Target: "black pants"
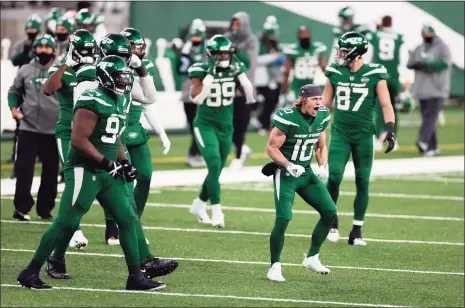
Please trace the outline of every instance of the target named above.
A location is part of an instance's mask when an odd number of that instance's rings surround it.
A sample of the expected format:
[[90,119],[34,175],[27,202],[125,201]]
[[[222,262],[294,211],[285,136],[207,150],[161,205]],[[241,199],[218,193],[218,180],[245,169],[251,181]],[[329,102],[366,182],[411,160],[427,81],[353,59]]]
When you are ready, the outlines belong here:
[[250,119],[250,106],[246,104],[246,99],[242,96],[236,96],[234,99],[234,112],[233,127],[234,125],[233,141],[236,147],[236,158],[240,158],[242,149],[245,139],[245,137]]
[[201,155],[197,145],[195,141],[193,129],[193,122],[196,115],[197,110],[197,106],[195,103],[189,102],[184,102],[184,109],[187,119],[191,136],[191,142],[188,153],[191,156]]
[[[271,116],[279,102],[280,90],[280,85],[275,89],[271,89],[267,87],[260,88],[260,93],[264,96],[264,100],[261,112],[258,119],[262,126],[262,128],[267,130],[270,129],[271,121]],[[257,90],[258,92],[258,87]]]
[[420,110],[422,119],[422,123],[419,131],[418,140],[427,144],[428,146],[428,151],[437,149],[436,126],[438,115],[443,105],[443,98],[432,98],[428,99],[420,99]]
[[57,193],[57,178],[59,167],[59,162],[58,153],[55,135],[49,135],[20,130],[19,134],[17,150],[17,158],[15,164],[15,171],[17,179],[14,200],[14,205],[16,210],[24,214],[28,214],[34,204],[31,192],[36,157],[39,156],[42,162],[42,167],[41,182],[37,198],[37,214],[41,217],[48,217],[55,205],[55,200]]

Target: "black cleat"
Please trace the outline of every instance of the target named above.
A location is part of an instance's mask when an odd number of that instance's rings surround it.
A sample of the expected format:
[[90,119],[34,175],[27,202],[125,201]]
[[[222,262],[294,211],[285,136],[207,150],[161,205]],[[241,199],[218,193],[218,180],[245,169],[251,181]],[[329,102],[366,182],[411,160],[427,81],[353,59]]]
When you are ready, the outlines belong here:
[[146,278],[151,279],[155,277],[164,276],[169,274],[173,272],[178,266],[178,262],[174,260],[165,260],[157,258],[152,257],[142,261],[141,266],[141,270],[144,274]]
[[43,220],[53,221],[54,219],[53,215],[49,214],[48,215],[42,216],[40,216],[40,219]]
[[35,290],[53,290],[53,288],[45,283],[45,282],[41,280],[38,273],[32,273],[26,269],[20,273],[20,274],[17,279],[17,283],[24,287]]
[[23,221],[30,221],[30,216],[28,214],[24,214],[19,212],[15,210],[13,214],[13,218],[16,220]]
[[359,230],[355,230],[353,229],[350,233],[349,235],[348,242],[349,245],[358,246],[366,246],[367,244],[362,238],[361,232],[360,228]]
[[46,268],[45,270],[48,275],[50,278],[59,279],[70,279],[71,277],[66,271],[65,259],[59,260],[52,256],[48,258]]
[[127,281],[126,286],[126,290],[137,290],[144,291],[157,290],[161,290],[165,288],[167,286],[162,282],[156,281],[152,281],[152,280],[145,277],[141,274],[135,274],[129,275]]

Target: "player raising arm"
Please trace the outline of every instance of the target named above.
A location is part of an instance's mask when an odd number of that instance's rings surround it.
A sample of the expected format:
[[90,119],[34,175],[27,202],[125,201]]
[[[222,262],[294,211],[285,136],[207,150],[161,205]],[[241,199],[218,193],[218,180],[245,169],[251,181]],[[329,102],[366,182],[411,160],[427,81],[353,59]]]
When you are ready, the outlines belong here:
[[[302,265],[311,270],[323,274],[327,274],[331,271],[320,263],[319,256],[320,248],[328,234],[336,214],[336,207],[324,185],[318,178],[327,179],[327,162],[326,155],[325,130],[329,123],[330,113],[328,109],[321,105],[322,100],[321,91],[318,85],[305,85],[300,90],[300,96],[293,107],[278,110],[272,118],[272,129],[266,149],[267,154],[273,161],[264,166],[262,173],[267,176],[274,175],[274,194],[276,214],[275,224],[270,237],[271,266],[266,277],[273,281],[285,281],[281,272],[280,255],[284,245],[285,232],[292,217],[292,209],[296,192],[308,204],[317,210],[320,214],[320,219],[313,230],[311,244],[308,254],[304,258]],[[315,144],[317,147],[316,156],[319,167],[318,177],[314,173],[310,165]]]
[[[330,107],[335,97],[335,105],[334,120],[332,126],[329,154],[329,178],[327,184],[327,188],[333,200],[337,204],[340,183],[342,182],[345,167],[351,154],[355,168],[356,186],[357,191],[354,203],[354,209],[353,228],[348,239],[349,245],[367,245],[362,239],[361,229],[368,204],[369,194],[369,181],[373,160],[373,137],[374,131],[373,114],[376,98],[380,101],[387,130],[385,140],[389,143],[385,153],[389,152],[395,147],[394,125],[394,111],[392,106],[386,81],[388,77],[384,66],[377,64],[364,64],[362,57],[368,50],[368,42],[363,34],[355,32],[347,32],[339,39],[336,52],[335,64],[328,66],[325,73],[327,77],[323,95],[323,105]],[[339,238],[338,223],[337,216],[328,236],[329,241],[336,242]]]

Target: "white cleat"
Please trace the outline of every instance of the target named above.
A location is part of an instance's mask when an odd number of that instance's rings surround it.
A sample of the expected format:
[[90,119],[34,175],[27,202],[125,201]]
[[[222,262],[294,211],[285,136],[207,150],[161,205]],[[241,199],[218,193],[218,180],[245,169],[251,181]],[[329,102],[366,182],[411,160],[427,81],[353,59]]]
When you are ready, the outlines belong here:
[[88,245],[88,241],[84,236],[82,231],[81,230],[77,230],[73,235],[73,236],[70,242],[69,241],[69,246],[70,248],[83,249]]
[[304,254],[304,259],[302,265],[307,268],[318,273],[323,274],[327,274],[331,273],[329,269],[322,265],[319,259],[319,254],[309,257],[308,258],[306,254]]
[[188,166],[195,168],[199,167],[203,167],[206,166],[206,162],[204,160],[202,156],[198,155],[196,156],[188,156],[187,158],[187,162],[186,162]]
[[211,206],[212,212],[212,226],[214,227],[223,228],[225,227],[224,216],[224,215],[221,209],[221,205],[217,204],[218,205],[213,205]]
[[283,282],[286,280],[283,276],[281,270],[281,265],[279,262],[275,262],[270,268],[268,271],[267,276],[267,277],[270,281]]
[[353,239],[352,243],[349,242],[350,245],[357,246],[367,246],[367,243],[361,238],[356,238],[354,239]]
[[243,167],[243,163],[241,159],[234,158],[231,162],[228,169],[232,171],[238,171]]
[[197,217],[200,223],[205,224],[212,224],[212,222],[206,211],[207,206],[206,202],[203,201],[198,198],[196,198],[190,208],[189,212]]
[[107,241],[107,244],[111,246],[116,246],[120,245],[120,243],[119,239],[114,237],[110,237]]
[[242,165],[244,165],[245,161],[251,156],[253,152],[251,148],[248,146],[244,144],[242,147],[240,160],[242,161]]
[[338,241],[340,237],[338,229],[334,228],[331,228],[330,231],[327,236],[327,240],[334,243]]

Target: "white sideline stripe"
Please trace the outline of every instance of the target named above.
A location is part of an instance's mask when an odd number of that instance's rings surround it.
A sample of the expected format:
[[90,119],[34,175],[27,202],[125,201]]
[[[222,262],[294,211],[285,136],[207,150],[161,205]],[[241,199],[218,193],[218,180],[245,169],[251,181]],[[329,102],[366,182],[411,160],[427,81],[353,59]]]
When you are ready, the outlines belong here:
[[[326,304],[350,306],[377,307],[409,307],[407,306],[402,306],[379,304],[354,303],[346,302],[323,301],[315,300],[290,299],[278,298],[272,298],[252,297],[228,295],[212,294],[202,294],[180,293],[176,293],[156,291],[138,291],[126,290],[104,289],[85,288],[63,287],[53,287],[53,289],[58,290],[84,291],[91,292],[123,293],[137,294],[160,295],[170,296],[187,297],[219,298],[230,299],[234,299],[258,301],[279,302],[306,303]],[[6,284],[1,284],[2,287],[7,287],[20,288],[20,285]]]
[[[245,235],[253,235],[264,236],[269,237],[270,234],[265,232],[257,232],[234,230],[221,230],[209,229],[187,228],[177,228],[163,227],[147,226],[143,226],[144,231],[145,230],[172,231],[177,232],[187,232],[210,233],[228,234]],[[368,242],[394,243],[417,244],[440,245],[464,246],[464,243],[454,242],[441,242],[431,241],[409,240],[398,240],[380,239],[362,238]],[[25,224],[49,225],[52,223],[50,222],[30,221],[28,222],[12,220],[1,220],[2,223]],[[107,225],[99,224],[91,224],[81,223],[80,226],[85,227],[90,227],[105,228]],[[303,234],[286,234],[286,237],[311,238],[311,235]],[[348,240],[348,237],[340,237],[340,239]]]
[[[446,272],[436,271],[414,270],[400,269],[378,268],[361,267],[345,266],[326,266],[326,267],[339,269],[358,270],[378,271],[395,272],[415,273],[426,274],[454,275],[459,275],[464,276],[465,274],[462,272]],[[251,261],[229,260],[208,259],[200,258],[189,258],[167,257],[158,257],[164,259],[169,259],[181,261],[204,262],[236,264],[261,265],[269,266],[270,262]],[[66,254],[73,255],[91,256],[102,257],[107,257],[124,258],[124,254],[113,254],[93,253],[77,252],[71,251],[67,251]],[[18,252],[24,252],[31,253],[35,252],[34,250],[20,249],[16,249],[2,248],[1,251]],[[284,266],[302,267],[302,264],[289,263],[280,263]]]
[[384,177],[372,177],[372,180],[382,180],[409,181],[430,182],[442,182],[446,184],[453,183],[465,183],[465,182],[463,178],[456,178],[432,176],[394,176],[386,177],[382,176]]

